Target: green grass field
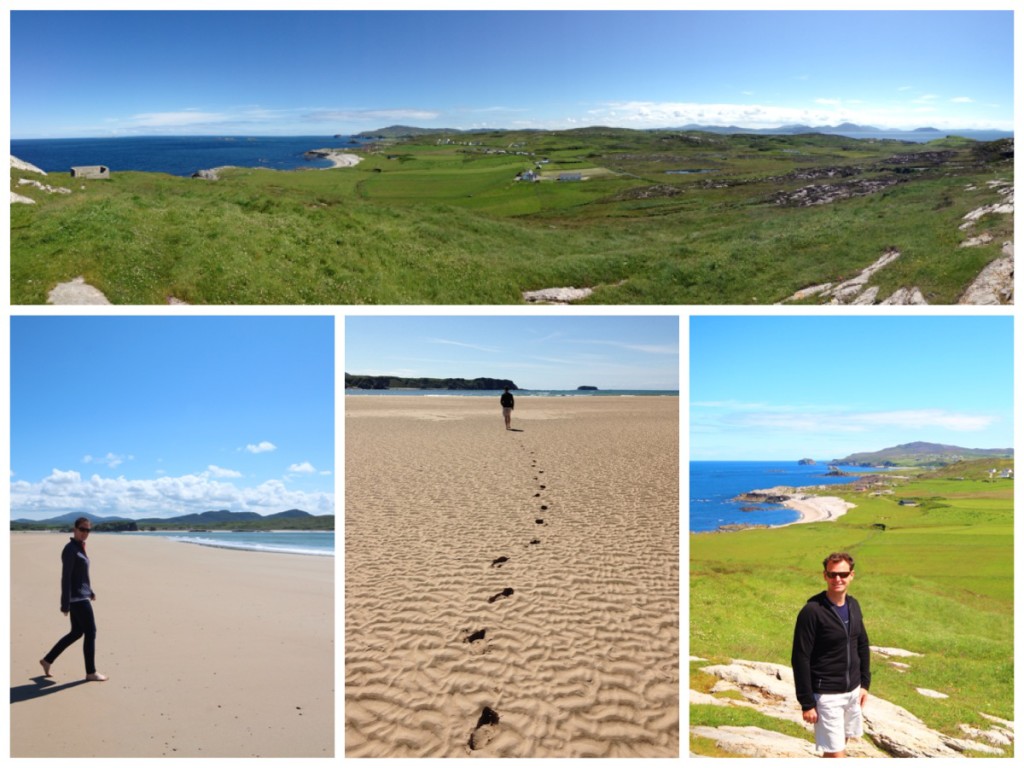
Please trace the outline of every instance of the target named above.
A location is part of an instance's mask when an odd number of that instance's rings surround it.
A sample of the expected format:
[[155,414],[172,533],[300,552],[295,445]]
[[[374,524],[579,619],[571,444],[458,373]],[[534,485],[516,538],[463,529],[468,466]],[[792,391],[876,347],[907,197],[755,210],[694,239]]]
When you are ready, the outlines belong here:
[[[922,145],[859,141],[831,136],[743,136],[590,129],[581,131],[479,134],[471,146],[423,139],[384,143],[366,152],[357,167],[322,171],[229,170],[216,182],[151,173],[115,172],[109,181],[72,182],[63,172],[43,177],[12,169],[12,189],[37,201],[36,205],[11,205],[11,295],[14,304],[43,303],[54,285],[81,275],[118,304],[162,304],[172,297],[195,304],[521,304],[523,291],[562,286],[594,288],[589,304],[755,304],[779,302],[804,286],[849,279],[893,246],[904,255],[875,279],[882,299],[901,286],[918,286],[930,303],[952,303],[1012,234],[1012,217],[999,214],[978,225],[995,237],[988,245],[959,249],[961,216],[998,198],[984,183],[998,177],[1012,183],[1012,155],[954,139]],[[810,185],[880,179],[898,181],[884,190],[807,208],[778,203],[775,196]],[[72,188],[71,195],[54,195],[16,183],[23,177]],[[549,180],[536,183],[514,181],[516,174],[535,167]],[[583,173],[583,181],[550,181],[562,171]]]
[[[925,654],[912,660],[911,670],[902,674],[873,656],[871,692],[910,710],[932,728],[959,736],[958,724],[986,725],[979,711],[1013,720],[1013,484],[1012,480],[950,479],[949,472],[913,479],[886,497],[831,488],[827,493],[842,496],[858,506],[835,522],[690,536],[690,654],[714,660],[738,658],[788,664],[796,615],[807,598],[824,589],[820,562],[828,552],[848,550],[856,560],[856,577],[849,591],[861,602],[872,645],[898,647]],[[715,724],[723,715],[711,712],[714,706],[691,709],[691,724]],[[691,687],[704,686],[703,661],[691,664]],[[943,691],[949,699],[927,699],[914,691],[919,687]],[[900,507],[898,498],[919,498],[919,507]],[[743,719],[742,712],[728,716]]]

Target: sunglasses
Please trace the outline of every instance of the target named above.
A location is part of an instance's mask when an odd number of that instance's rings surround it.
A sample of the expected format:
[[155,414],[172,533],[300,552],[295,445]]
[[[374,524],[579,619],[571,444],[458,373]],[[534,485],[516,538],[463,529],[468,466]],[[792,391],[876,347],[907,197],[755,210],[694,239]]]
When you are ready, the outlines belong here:
[[831,579],[835,579],[837,578],[845,580],[849,578],[852,572],[853,571],[841,572],[837,572],[827,571],[826,574],[827,578]]
[[91,532],[92,528],[79,527],[81,526],[75,528],[80,531],[85,532]]

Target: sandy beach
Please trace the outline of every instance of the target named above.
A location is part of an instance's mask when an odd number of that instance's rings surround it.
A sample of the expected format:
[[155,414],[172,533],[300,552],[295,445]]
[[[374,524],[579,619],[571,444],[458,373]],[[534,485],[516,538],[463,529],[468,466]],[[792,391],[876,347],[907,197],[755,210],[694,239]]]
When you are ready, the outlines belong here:
[[60,554],[68,534],[11,533],[11,756],[16,757],[161,757],[333,756],[334,752],[334,558],[224,550],[132,535],[93,534],[88,543],[97,627],[96,658],[98,671],[110,676],[107,682],[85,682],[81,640],[72,646],[54,663],[50,679],[44,678],[38,661],[69,628],[69,620],[59,612]]
[[771,488],[755,490],[741,494],[738,499],[748,501],[769,501],[780,504],[799,513],[799,519],[791,522],[770,527],[783,527],[796,524],[834,521],[857,505],[834,496],[822,496],[808,493],[803,489],[796,489],[785,485]]
[[505,431],[497,397],[346,396],[345,730],[346,756],[465,756],[490,757],[677,756],[679,752],[679,604],[678,397],[517,397],[511,431]]
[[799,494],[783,502],[783,506],[796,511],[800,514],[800,519],[786,525],[815,522],[834,521],[856,506],[838,497],[824,496],[817,496],[809,494]]

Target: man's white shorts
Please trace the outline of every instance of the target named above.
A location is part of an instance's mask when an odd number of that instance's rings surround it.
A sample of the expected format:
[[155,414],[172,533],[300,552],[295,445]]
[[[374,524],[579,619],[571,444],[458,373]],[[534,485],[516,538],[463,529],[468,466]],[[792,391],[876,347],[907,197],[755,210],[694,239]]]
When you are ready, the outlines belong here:
[[845,751],[846,738],[857,738],[863,735],[862,711],[860,704],[861,689],[859,687],[848,693],[836,693],[814,694],[818,718],[815,724],[815,743],[818,748],[829,753]]

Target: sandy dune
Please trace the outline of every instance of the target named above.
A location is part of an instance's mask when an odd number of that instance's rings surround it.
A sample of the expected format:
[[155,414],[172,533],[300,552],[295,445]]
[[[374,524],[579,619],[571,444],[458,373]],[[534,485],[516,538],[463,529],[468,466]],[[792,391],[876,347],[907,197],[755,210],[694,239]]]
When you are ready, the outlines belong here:
[[678,727],[678,398],[517,398],[511,433],[504,430],[497,398],[346,396],[346,755],[351,756],[678,756]]
[[333,756],[334,750],[333,558],[231,551],[139,537],[96,534],[88,540],[97,626],[97,669],[111,678],[103,683],[85,683],[81,641],[70,647],[53,665],[50,679],[43,678],[38,661],[68,628],[69,622],[59,611],[60,553],[67,535],[15,533],[11,535],[11,753],[13,757],[163,757]]

